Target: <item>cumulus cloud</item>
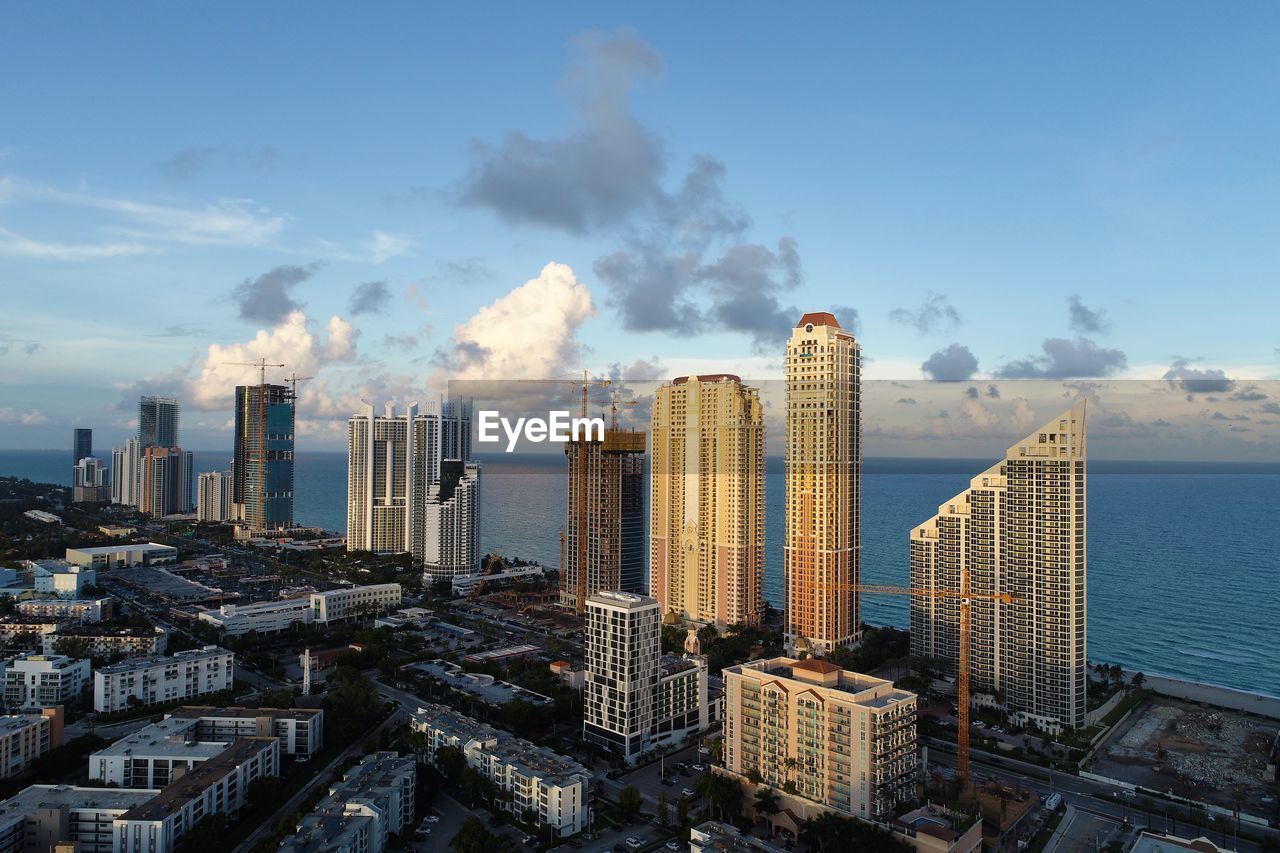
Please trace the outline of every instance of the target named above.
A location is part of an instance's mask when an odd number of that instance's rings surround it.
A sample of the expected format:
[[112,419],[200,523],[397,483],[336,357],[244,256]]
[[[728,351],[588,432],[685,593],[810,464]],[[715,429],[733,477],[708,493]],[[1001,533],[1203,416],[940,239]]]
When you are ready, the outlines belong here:
[[1123,369],[1127,363],[1126,355],[1118,349],[1100,347],[1090,339],[1081,337],[1074,340],[1055,338],[1046,339],[1042,344],[1043,354],[1008,363],[997,370],[995,375],[1005,378],[1048,378],[1053,379],[1095,377],[1104,377]]
[[401,336],[389,335],[383,336],[383,346],[389,348],[397,348],[406,351],[411,350],[417,346],[418,340],[417,336],[413,335],[405,335]]
[[930,292],[918,309],[897,308],[890,312],[889,317],[893,322],[914,327],[921,335],[955,327],[961,323],[961,314],[949,301],[945,295]]
[[449,348],[437,353],[437,362],[454,379],[518,379],[554,377],[579,364],[580,350],[576,335],[581,324],[596,314],[591,292],[568,265],[551,262],[544,267],[537,278],[531,279],[478,311],[469,319],[455,328]]
[[1263,392],[1255,385],[1250,385],[1230,395],[1229,399],[1236,401],[1251,402],[1255,402],[1268,399],[1269,395]]
[[617,382],[653,380],[661,380],[667,377],[668,370],[665,364],[659,356],[655,355],[645,359],[637,359],[626,365],[619,362],[612,363],[609,368],[608,377],[611,381]]
[[22,411],[9,406],[2,406],[0,410],[0,424],[10,426],[34,426],[48,423],[48,418],[42,413],[36,410]]
[[387,280],[367,282],[359,285],[352,295],[348,311],[353,316],[374,313],[380,313],[388,304],[390,300],[390,293]]
[[1190,367],[1191,362],[1188,358],[1178,357],[1162,377],[1172,386],[1189,394],[1202,393],[1222,393],[1233,390],[1235,382],[1227,377],[1221,369],[1202,369]]
[[1280,415],[1280,403],[1274,402],[1267,403],[1264,403],[1261,407],[1261,411],[1271,414]]
[[978,363],[976,358],[969,348],[958,343],[954,343],[933,353],[921,366],[922,373],[926,379],[949,381],[967,380],[977,373]]
[[1068,298],[1069,318],[1069,327],[1078,334],[1094,334],[1106,332],[1109,328],[1109,322],[1104,311],[1092,309],[1083,303],[1079,295],[1073,294]]
[[365,246],[373,263],[380,264],[392,258],[407,254],[412,248],[414,244],[410,238],[381,231],[375,231],[371,238],[366,242]]
[[244,320],[272,325],[279,323],[286,317],[302,308],[302,304],[292,298],[292,289],[315,274],[320,265],[313,264],[306,267],[291,265],[282,265],[254,278],[246,278],[233,289],[232,298],[237,305],[239,316]]

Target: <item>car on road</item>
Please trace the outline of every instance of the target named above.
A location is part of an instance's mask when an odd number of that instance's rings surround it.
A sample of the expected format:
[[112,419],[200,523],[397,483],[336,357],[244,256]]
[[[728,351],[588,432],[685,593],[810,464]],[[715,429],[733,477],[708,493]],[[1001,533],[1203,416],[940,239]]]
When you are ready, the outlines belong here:
[[696,772],[704,772],[706,769],[705,765],[700,763],[691,765],[691,769]]
[[685,848],[678,842],[673,840],[666,843],[665,849],[675,851],[680,851]]
[[687,798],[691,798],[696,796],[696,791],[690,788],[685,787],[681,792],[682,796]]
[[662,785],[670,787],[674,786],[677,784],[675,779],[671,777],[663,777],[661,781]]
[[425,822],[430,823],[438,823],[440,819],[439,815],[432,814],[425,817]]
[[628,848],[637,850],[643,847],[645,842],[642,838],[634,836],[626,838],[625,843]]

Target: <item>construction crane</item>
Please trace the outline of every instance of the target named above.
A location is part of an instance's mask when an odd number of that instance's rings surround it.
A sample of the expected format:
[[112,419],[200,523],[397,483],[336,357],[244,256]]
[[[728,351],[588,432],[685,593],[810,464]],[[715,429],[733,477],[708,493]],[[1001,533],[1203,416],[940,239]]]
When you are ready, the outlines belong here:
[[1019,596],[1006,593],[975,593],[970,590],[968,584],[968,573],[961,567],[959,589],[955,590],[892,586],[886,585],[836,585],[834,591],[850,591],[858,593],[907,595],[938,599],[958,599],[960,612],[959,647],[957,670],[957,756],[956,769],[961,791],[967,790],[969,782],[969,661],[971,608],[973,600],[996,601],[1007,604],[1019,600]]
[[[586,502],[585,498],[587,482],[586,469],[586,458],[589,430],[579,431],[578,446],[578,505],[577,534],[578,544],[576,606],[576,614],[581,615],[585,609],[586,587]],[[570,385],[581,386],[581,415],[585,420],[588,410],[588,392],[590,387],[609,387],[612,383],[611,379],[593,378],[584,370],[581,380],[573,379],[523,380],[530,383]],[[564,570],[565,533],[561,531],[561,584],[565,583]]]
[[470,603],[480,596],[485,586],[487,577],[493,573],[498,565],[504,562],[500,554],[496,551],[492,551],[487,556],[484,568],[483,568],[476,585],[466,597],[466,602]]
[[315,378],[314,376],[299,377],[295,372],[285,379],[291,384],[292,396],[296,402],[297,396],[297,383],[303,381],[311,380]]
[[285,364],[275,364],[265,363],[265,357],[255,362],[224,362],[223,365],[236,366],[247,366],[260,368],[260,385],[265,385],[265,372],[268,367],[279,368],[283,368]]
[[635,406],[640,404],[638,400],[625,400],[609,399],[595,399],[588,401],[593,404],[609,404],[611,413],[610,430],[617,430],[618,426],[618,406]]

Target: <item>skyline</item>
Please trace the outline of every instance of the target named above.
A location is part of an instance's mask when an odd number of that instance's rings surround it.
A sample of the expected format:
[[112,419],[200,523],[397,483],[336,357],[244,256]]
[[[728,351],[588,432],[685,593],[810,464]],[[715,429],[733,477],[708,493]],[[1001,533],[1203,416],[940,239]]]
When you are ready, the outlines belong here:
[[[975,16],[829,10],[828,21],[795,22],[793,38],[777,41],[762,20],[720,20],[711,6],[678,21],[663,10],[598,11],[507,12],[527,25],[473,40],[468,11],[383,10],[342,29],[334,16],[301,22],[268,11],[256,31],[218,40],[225,23],[213,17],[198,34],[161,9],[142,26],[91,9],[72,22],[31,6],[18,12],[3,62],[42,68],[55,24],[68,61],[0,100],[19,119],[50,99],[65,107],[47,120],[15,123],[0,140],[0,253],[13,282],[0,332],[6,401],[0,405],[0,446],[51,447],[46,431],[92,425],[102,446],[121,443],[139,394],[182,398],[190,447],[229,445],[230,388],[256,378],[222,363],[265,355],[318,378],[300,390],[299,446],[338,449],[356,401],[423,396],[446,379],[557,375],[580,368],[662,380],[697,371],[780,379],[781,341],[800,311],[835,309],[864,345],[867,379],[909,380],[976,368],[976,381],[1034,375],[1222,381],[1280,376],[1267,275],[1275,260],[1261,201],[1279,173],[1263,145],[1277,119],[1252,107],[1275,92],[1264,35],[1275,9],[1240,9],[1231,20],[1187,7],[1176,17],[1107,9],[1111,29],[1004,10],[997,30]],[[341,30],[350,64],[326,65],[313,49]],[[99,97],[101,87],[135,91],[133,101]],[[206,69],[212,43],[222,52],[215,76]],[[375,50],[378,70],[353,71]],[[1231,329],[1206,343],[1203,328]],[[92,125],[99,145],[79,144]],[[727,72],[742,85],[718,87]],[[1087,50],[1092,63],[1065,61]]]

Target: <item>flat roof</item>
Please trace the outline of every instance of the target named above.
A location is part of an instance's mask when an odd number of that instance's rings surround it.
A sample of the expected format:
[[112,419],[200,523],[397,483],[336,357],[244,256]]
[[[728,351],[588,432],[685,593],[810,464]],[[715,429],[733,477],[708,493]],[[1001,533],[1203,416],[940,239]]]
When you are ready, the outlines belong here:
[[207,761],[228,749],[228,741],[197,741],[189,736],[198,722],[194,719],[168,717],[124,737],[93,753],[91,757],[142,756],[173,758],[183,758]]
[[38,714],[18,714],[16,715],[10,715],[0,716],[0,734],[7,734],[24,729],[46,718],[42,715]]
[[0,819],[30,814],[36,810],[54,808],[112,810],[124,812],[139,807],[160,793],[159,789],[103,788],[62,785],[39,784],[29,786],[14,796],[0,803]]
[[250,718],[269,717],[273,719],[284,719],[307,720],[323,715],[323,709],[294,708],[290,709],[272,708],[248,708],[241,706],[222,707],[214,706],[181,706],[169,712],[170,717],[195,718]]
[[157,796],[120,816],[125,820],[161,820],[179,809],[228,774],[232,769],[257,755],[268,744],[278,743],[276,737],[244,737],[236,740],[215,757],[204,762],[188,773],[164,788]]
[[228,650],[218,647],[210,648],[187,650],[170,655],[154,655],[143,657],[127,658],[116,663],[100,667],[95,671],[109,674],[119,672],[128,672],[140,669],[166,666],[180,662],[233,654]]
[[122,544],[84,548],[66,548],[68,554],[73,553],[91,555],[110,554],[128,551],[146,552],[151,551],[177,551],[177,547],[155,543],[137,543],[133,544]]
[[522,775],[542,778],[557,784],[572,781],[571,777],[581,776],[585,782],[593,776],[589,770],[574,760],[478,721],[446,706],[431,703],[418,708],[413,717],[425,718],[461,741],[496,741],[493,747],[484,749],[487,753],[498,757]]

